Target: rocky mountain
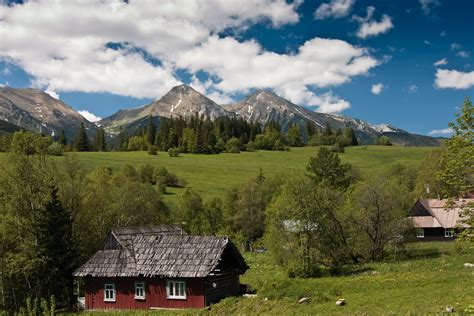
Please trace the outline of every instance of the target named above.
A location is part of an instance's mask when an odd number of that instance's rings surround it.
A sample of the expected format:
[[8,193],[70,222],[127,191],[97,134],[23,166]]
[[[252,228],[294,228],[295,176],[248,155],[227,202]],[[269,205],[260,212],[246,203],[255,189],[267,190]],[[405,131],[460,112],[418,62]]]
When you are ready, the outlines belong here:
[[266,90],[259,90],[250,95],[240,102],[221,106],[205,96],[186,85],[181,85],[171,89],[166,95],[150,104],[141,107],[120,111],[113,115],[100,121],[99,125],[103,126],[109,134],[117,135],[121,131],[132,132],[146,125],[146,118],[151,114],[158,123],[160,117],[176,117],[181,116],[185,117],[196,114],[213,119],[222,116],[239,116],[249,121],[254,121],[264,124],[269,121],[276,121],[281,125],[283,130],[287,130],[292,124],[300,124],[303,128],[310,120],[322,129],[329,123],[333,129],[350,127],[354,129],[356,135],[362,144],[373,144],[377,137],[385,135],[391,139],[393,143],[408,146],[436,146],[440,145],[440,140],[432,137],[412,134],[398,128],[385,124],[374,125],[359,119],[341,115],[320,113],[312,111],[301,106],[294,104],[270,91]]
[[344,128],[348,127],[353,128],[357,137],[362,143],[369,144],[373,144],[375,139],[382,135],[389,137],[393,143],[408,146],[437,146],[441,143],[438,139],[426,136],[412,134],[400,129],[387,124],[374,125],[359,119],[341,115],[320,113],[312,111],[300,106],[294,104],[270,91],[264,90],[260,90],[255,92],[240,102],[224,106],[228,110],[244,118],[249,121],[256,121],[264,124],[269,121],[276,121],[281,125],[283,130],[287,130],[292,124],[296,124],[305,125],[307,121],[311,121],[321,128],[325,127],[327,123],[333,128]]
[[38,132],[53,136],[59,135],[63,129],[68,139],[73,139],[81,123],[85,124],[87,131],[91,136],[95,134],[97,130],[96,125],[88,121],[82,116],[65,103],[52,97],[48,94],[40,90],[34,89],[17,89],[3,86],[0,90],[0,119],[14,125],[31,131]]
[[233,114],[227,111],[212,100],[187,85],[181,85],[173,88],[165,95],[161,98],[147,105],[126,110],[122,110],[111,116],[103,119],[98,124],[106,129],[109,134],[117,134],[123,129],[127,131],[129,126],[138,126],[150,115],[153,117],[187,117],[195,115],[207,117],[214,119],[218,117]]

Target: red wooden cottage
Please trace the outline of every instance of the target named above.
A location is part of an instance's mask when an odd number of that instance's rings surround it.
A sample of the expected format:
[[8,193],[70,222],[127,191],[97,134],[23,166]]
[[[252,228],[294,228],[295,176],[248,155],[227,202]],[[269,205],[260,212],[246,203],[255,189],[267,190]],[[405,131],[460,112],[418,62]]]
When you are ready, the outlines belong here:
[[203,236],[189,236],[177,225],[165,225],[156,227],[115,228],[111,230],[100,249],[82,266],[74,272],[75,277],[83,277],[86,309],[139,309],[162,308],[202,308],[224,297],[239,294],[239,276],[249,268],[237,249],[227,237]]
[[469,228],[463,217],[463,211],[468,208],[473,209],[472,206],[474,199],[461,199],[453,201],[452,205],[448,205],[448,200],[434,199],[419,199],[410,210],[410,217],[415,227],[415,238],[420,241],[447,240],[453,240],[456,230],[463,228]]

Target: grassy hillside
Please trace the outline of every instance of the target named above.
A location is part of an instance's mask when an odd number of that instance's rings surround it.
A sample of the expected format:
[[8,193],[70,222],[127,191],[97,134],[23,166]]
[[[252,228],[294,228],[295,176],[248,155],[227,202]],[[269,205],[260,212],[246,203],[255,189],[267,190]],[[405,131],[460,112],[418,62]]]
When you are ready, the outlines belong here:
[[[293,170],[304,170],[309,160],[317,151],[317,147],[305,147],[301,148],[293,148],[288,152],[265,151],[245,152],[238,154],[225,153],[217,155],[207,155],[185,154],[175,158],[169,157],[167,153],[159,152],[157,156],[152,156],[144,152],[104,152],[76,153],[86,169],[91,170],[99,166],[108,166],[114,168],[119,168],[127,164],[137,166],[143,164],[151,164],[157,166],[164,166],[170,171],[185,179],[192,188],[205,198],[222,196],[227,189],[235,187],[243,183],[253,176],[257,175],[260,167],[267,177]],[[347,148],[345,153],[339,155],[343,162],[349,162],[363,174],[375,173],[385,169],[396,163],[401,163],[412,166],[418,166],[426,155],[432,148],[408,147],[401,147],[368,146],[364,147],[353,147]],[[183,189],[169,189],[170,194],[167,199],[172,201]],[[0,161],[4,158],[4,154],[0,154]]]

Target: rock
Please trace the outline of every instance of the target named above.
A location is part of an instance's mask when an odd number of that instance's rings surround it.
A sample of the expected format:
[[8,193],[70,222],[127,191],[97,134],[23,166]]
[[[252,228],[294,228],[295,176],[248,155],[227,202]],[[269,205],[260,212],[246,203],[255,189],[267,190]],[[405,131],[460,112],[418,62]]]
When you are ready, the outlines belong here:
[[299,298],[298,303],[302,304],[307,303],[309,303],[310,299],[311,298],[305,297],[304,297],[300,299]]
[[464,263],[464,267],[473,268],[474,266],[474,264],[472,263]]
[[336,305],[339,306],[347,305],[346,304],[346,300],[344,299],[339,299],[336,301]]
[[445,311],[448,313],[453,313],[454,311],[454,307],[446,307]]
[[245,293],[247,294],[243,294],[243,297],[248,298],[254,298],[258,296],[255,294],[249,294]]

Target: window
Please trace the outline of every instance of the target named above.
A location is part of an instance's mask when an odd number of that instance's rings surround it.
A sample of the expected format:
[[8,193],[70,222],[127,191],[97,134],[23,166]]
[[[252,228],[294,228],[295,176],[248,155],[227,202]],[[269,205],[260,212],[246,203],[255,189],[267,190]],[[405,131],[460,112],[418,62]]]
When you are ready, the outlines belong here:
[[186,299],[186,292],[185,281],[169,280],[167,282],[167,298],[170,299]]
[[104,301],[107,302],[115,302],[116,300],[116,295],[115,284],[105,284],[104,289]]
[[145,298],[145,286],[144,282],[136,282],[135,285],[135,299],[139,299],[144,300]]
[[453,237],[454,235],[454,230],[452,229],[447,229],[446,227],[445,232],[445,237]]
[[419,238],[424,238],[424,229],[417,229],[416,232],[416,237]]

